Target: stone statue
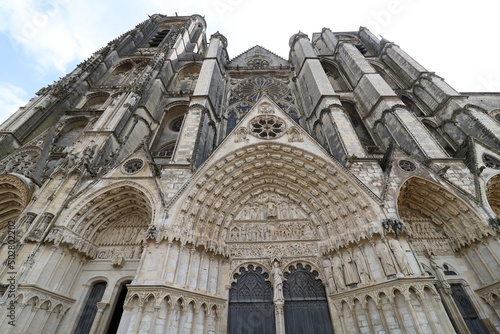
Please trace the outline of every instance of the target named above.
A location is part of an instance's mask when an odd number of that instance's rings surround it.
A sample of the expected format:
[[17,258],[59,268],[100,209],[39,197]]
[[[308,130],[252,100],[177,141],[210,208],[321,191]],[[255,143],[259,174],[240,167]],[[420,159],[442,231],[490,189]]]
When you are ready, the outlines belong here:
[[245,128],[241,127],[236,130],[236,135],[235,142],[246,142],[250,139],[247,138],[248,132],[249,131]]
[[348,251],[343,252],[342,259],[343,257],[343,264],[345,283],[346,285],[350,285],[355,284],[359,282],[357,275],[354,270],[352,261],[353,262],[352,258],[351,249],[346,250]]
[[405,254],[398,240],[394,239],[390,239],[389,242],[389,246],[393,253],[402,273],[407,276],[408,275],[413,275],[413,272],[408,262]]
[[277,207],[275,203],[270,199],[267,203],[267,217],[276,217],[277,215]]
[[382,241],[378,242],[376,247],[377,255],[379,258],[386,276],[389,276],[396,275],[396,269],[390,253],[384,241],[382,240]]
[[354,253],[354,261],[356,265],[361,283],[367,283],[371,280],[370,273],[367,267],[366,263],[365,258],[360,248],[357,248],[355,252]]
[[289,129],[288,134],[289,135],[288,140],[290,142],[301,142],[303,141],[302,136],[300,130],[296,127],[294,126]]
[[344,290],[346,287],[344,281],[342,270],[342,262],[338,254],[336,254],[332,259],[333,278],[338,291]]
[[442,267],[437,264],[432,253],[428,252],[427,256],[429,257],[430,264],[436,275],[436,277],[440,283],[442,288],[446,294],[451,295],[452,293],[451,287],[447,280]]
[[125,260],[125,254],[123,250],[116,251],[116,249],[113,253],[112,262],[113,267],[123,267]]
[[273,266],[271,273],[273,278],[274,288],[274,297],[273,301],[276,302],[283,303],[284,301],[283,288],[283,274],[280,268],[279,267],[279,263],[276,259],[275,261],[274,259]]

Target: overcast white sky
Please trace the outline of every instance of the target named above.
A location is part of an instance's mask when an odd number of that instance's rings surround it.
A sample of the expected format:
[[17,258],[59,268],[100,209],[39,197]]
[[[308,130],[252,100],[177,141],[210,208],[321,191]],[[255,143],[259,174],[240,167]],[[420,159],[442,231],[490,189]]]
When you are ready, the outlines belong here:
[[499,26],[497,22],[498,2],[490,0],[463,1],[459,0],[358,0],[330,1],[307,0],[303,1],[239,0],[174,1],[166,0],[14,0],[0,0],[0,123],[32,97],[37,90],[61,77],[98,49],[147,18],[147,14],[160,13],[174,16],[176,12],[180,15],[199,14],[205,16],[208,26],[208,36],[217,31],[225,35],[229,43],[228,49],[231,59],[257,43],[288,60],[288,38],[299,30],[309,35],[326,27],[334,31],[357,31],[360,26],[366,26],[376,34],[396,43],[428,70],[435,72],[460,92],[489,91],[500,91],[500,69],[498,62],[500,45],[498,38]]

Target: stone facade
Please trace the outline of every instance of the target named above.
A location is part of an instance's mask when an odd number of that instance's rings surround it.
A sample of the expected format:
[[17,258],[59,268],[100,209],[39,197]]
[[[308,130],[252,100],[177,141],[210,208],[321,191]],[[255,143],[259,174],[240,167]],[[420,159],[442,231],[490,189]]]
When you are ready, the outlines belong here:
[[1,285],[0,320],[2,333],[190,333],[493,333],[499,331],[500,257],[500,97],[494,93],[460,94],[434,73],[426,70],[395,44],[375,37],[368,29],[339,33],[325,29],[309,37],[301,32],[291,37],[289,61],[257,45],[230,60],[225,37],[218,32],[207,40],[202,16],[178,17],[152,16],[99,50],[62,79],[45,88],[0,127],[0,281]]

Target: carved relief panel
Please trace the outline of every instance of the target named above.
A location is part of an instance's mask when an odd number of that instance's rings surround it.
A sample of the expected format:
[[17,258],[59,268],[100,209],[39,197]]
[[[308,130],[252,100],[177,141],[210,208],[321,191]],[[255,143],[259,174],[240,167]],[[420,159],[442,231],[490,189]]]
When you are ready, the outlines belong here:
[[130,215],[132,216],[125,217],[118,223],[108,227],[99,234],[95,242],[99,247],[96,259],[111,259],[113,266],[121,267],[126,259],[139,259],[141,255],[142,249],[141,243],[146,236],[148,228],[143,216],[139,215]]
[[265,257],[314,254],[318,251],[316,242],[320,239],[317,229],[311,219],[307,217],[300,205],[291,199],[283,195],[268,191],[255,196],[246,203],[235,216],[235,218],[229,226],[226,241],[230,246],[232,255],[236,257]]
[[442,228],[430,221],[408,221],[408,225],[412,232],[412,237],[411,242],[416,252],[419,253],[424,254],[427,249],[433,251],[434,254],[441,255],[452,254],[453,252],[449,242],[449,239],[444,232]]

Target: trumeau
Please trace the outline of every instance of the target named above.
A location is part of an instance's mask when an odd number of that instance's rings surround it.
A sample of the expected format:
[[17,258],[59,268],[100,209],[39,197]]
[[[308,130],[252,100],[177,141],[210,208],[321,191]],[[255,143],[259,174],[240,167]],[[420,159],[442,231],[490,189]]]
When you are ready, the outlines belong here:
[[200,15],[169,17],[157,13],[97,51],[64,78],[41,90],[0,127],[0,253],[4,261],[0,268],[0,327],[4,333],[259,333],[492,333],[499,330],[500,230],[500,100],[493,94],[460,94],[432,72],[427,71],[394,43],[376,38],[367,28],[339,33],[324,29],[310,37],[300,32],[291,37],[289,61],[258,45],[231,59],[227,53],[227,39],[219,32],[207,38],[205,21]]

